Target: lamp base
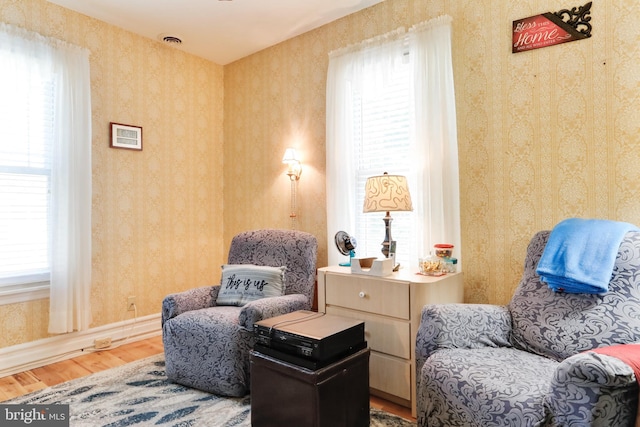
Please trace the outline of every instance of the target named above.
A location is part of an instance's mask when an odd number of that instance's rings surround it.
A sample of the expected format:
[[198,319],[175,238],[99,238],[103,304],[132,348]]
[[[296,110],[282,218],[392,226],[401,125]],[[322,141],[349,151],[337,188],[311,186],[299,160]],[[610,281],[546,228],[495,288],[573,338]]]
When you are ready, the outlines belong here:
[[[391,236],[391,225],[392,219],[389,212],[387,210],[386,215],[383,219],[385,226],[385,237],[382,243],[382,247],[381,251],[386,258],[390,258],[390,254],[395,254],[395,241],[392,241]],[[393,242],[393,248],[391,247]]]

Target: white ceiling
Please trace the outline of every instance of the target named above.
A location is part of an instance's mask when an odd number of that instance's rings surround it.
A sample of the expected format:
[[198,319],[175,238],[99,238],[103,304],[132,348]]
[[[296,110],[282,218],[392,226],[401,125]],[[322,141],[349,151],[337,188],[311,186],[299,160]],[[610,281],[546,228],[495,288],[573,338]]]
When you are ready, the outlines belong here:
[[222,65],[226,64],[370,6],[379,3],[384,0],[48,0],[51,2],[155,40],[161,39],[161,34],[179,37],[183,42],[175,47]]

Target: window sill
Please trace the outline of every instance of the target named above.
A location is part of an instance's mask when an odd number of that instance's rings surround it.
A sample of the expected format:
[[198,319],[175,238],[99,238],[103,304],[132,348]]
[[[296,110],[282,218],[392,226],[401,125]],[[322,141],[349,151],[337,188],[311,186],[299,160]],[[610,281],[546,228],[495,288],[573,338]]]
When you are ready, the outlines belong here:
[[49,281],[41,282],[0,287],[0,305],[14,304],[36,300],[49,298]]

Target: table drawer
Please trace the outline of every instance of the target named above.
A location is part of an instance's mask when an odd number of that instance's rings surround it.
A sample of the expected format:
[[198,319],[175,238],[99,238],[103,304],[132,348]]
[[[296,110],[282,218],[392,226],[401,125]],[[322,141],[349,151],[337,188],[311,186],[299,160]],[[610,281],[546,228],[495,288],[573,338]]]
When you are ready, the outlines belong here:
[[407,400],[411,400],[411,369],[409,361],[385,355],[372,351],[370,355],[370,366],[369,375],[370,387],[401,398]]
[[365,337],[370,348],[375,351],[406,359],[410,359],[410,325],[408,322],[352,310],[334,306],[328,306],[326,312],[329,314],[365,321]]
[[326,305],[332,305],[409,320],[409,282],[393,282],[368,276],[326,275],[325,279]]

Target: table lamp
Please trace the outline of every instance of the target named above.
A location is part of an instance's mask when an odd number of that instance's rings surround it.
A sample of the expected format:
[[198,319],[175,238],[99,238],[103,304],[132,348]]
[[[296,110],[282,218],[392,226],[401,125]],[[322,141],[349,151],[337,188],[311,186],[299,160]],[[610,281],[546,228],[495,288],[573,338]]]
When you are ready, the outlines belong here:
[[392,211],[413,211],[411,198],[406,177],[398,175],[389,175],[386,171],[383,175],[370,177],[366,181],[363,213],[378,212],[386,212],[386,216],[383,218],[385,225],[385,236],[382,246],[382,252],[388,259],[390,252],[390,246],[392,241],[391,234],[391,223],[392,219],[390,215]]

